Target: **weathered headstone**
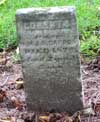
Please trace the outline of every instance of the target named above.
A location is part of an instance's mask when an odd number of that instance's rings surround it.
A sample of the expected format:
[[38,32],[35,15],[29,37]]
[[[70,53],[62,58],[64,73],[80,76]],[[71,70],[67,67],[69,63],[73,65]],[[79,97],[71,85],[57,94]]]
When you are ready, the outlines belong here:
[[18,36],[20,43],[19,43],[22,61],[22,64],[23,72],[25,83],[26,99],[28,107],[29,110],[42,111],[51,111],[52,109],[58,111],[67,111],[73,113],[78,110],[82,109],[81,91],[82,89],[80,79],[80,72],[79,49],[79,42],[77,30],[77,25],[76,21],[75,8],[73,7],[53,7],[49,8],[38,8],[22,9],[18,10],[16,16],[17,26],[17,30]]

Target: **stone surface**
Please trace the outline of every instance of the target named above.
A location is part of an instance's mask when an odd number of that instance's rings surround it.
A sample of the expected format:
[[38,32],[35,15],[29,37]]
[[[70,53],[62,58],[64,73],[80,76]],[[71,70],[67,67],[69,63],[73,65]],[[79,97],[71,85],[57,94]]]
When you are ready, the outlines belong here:
[[78,110],[82,109],[83,104],[82,103],[82,98],[81,91],[82,89],[80,75],[80,71],[79,48],[79,43],[76,20],[75,9],[74,7],[53,7],[49,8],[38,8],[22,9],[18,10],[16,15],[17,31],[18,38],[20,42],[19,44],[22,62],[23,72],[25,84],[27,106],[29,110],[42,111],[48,111],[55,110],[60,112],[65,111],[72,113],[76,112]]

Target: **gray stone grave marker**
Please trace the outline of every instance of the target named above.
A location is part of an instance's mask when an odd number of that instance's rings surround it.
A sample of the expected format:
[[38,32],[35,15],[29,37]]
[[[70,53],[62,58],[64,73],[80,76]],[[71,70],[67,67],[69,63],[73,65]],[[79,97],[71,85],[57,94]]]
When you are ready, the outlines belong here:
[[20,9],[18,10],[16,15],[17,31],[18,38],[20,42],[19,43],[22,62],[22,66],[24,79],[25,83],[25,89],[27,106],[29,110],[40,111],[48,111],[55,110],[59,112],[66,111],[73,113],[77,111],[78,110],[82,109],[82,102],[81,97],[82,99],[81,92],[82,90],[80,78],[80,71],[79,48],[79,42],[77,28],[76,17],[75,12],[75,8],[70,6],[71,7],[60,7],[42,8],[38,8]]

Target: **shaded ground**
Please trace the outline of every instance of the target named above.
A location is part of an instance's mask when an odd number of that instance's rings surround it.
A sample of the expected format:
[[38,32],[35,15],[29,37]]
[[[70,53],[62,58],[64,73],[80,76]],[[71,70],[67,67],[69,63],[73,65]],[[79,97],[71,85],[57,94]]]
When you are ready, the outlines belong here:
[[[0,121],[1,121],[5,122],[5,118],[7,122],[13,122],[17,121],[17,122],[21,121],[26,122],[31,122],[31,120],[29,117],[30,115],[33,120],[34,116],[34,112],[29,114],[26,110],[25,97],[24,89],[22,88],[22,84],[18,86],[18,85],[16,82],[17,80],[22,81],[23,78],[22,77],[21,67],[20,63],[13,63],[12,57],[12,53],[4,54],[1,56],[2,54],[1,52],[0,57],[1,55],[0,60]],[[87,106],[92,102],[98,105],[96,109],[96,114],[98,114],[94,116],[92,115],[83,115],[81,116],[82,122],[100,122],[100,118],[99,114],[100,112],[99,108],[100,100],[100,70],[99,70],[95,72],[92,70],[88,70],[87,65],[82,65],[82,80],[83,84],[84,100],[84,106]],[[65,122],[64,119],[59,119],[56,121],[57,120],[53,120],[50,122],[58,122],[58,121],[59,120],[59,122],[63,122],[63,121]],[[42,120],[42,122],[46,122],[48,120]],[[63,115],[62,114],[58,116],[65,116]],[[66,122],[70,122],[72,121],[67,121],[66,119]],[[77,120],[76,122],[78,122]],[[27,118],[29,119],[26,119]]]

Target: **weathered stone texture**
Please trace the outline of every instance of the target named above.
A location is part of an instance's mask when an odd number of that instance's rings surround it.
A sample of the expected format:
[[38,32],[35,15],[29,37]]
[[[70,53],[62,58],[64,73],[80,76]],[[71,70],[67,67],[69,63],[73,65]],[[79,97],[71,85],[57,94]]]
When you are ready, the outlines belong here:
[[41,8],[37,9],[35,8],[18,10],[16,16],[17,26],[17,30],[18,36],[20,43],[19,43],[22,62],[23,72],[25,83],[26,99],[29,110],[44,111],[49,111],[53,109],[57,110],[58,111],[68,111],[72,113],[80,109],[82,109],[81,92],[80,72],[79,49],[79,42],[77,28],[76,18],[75,11],[74,7],[53,7],[51,8],[47,8],[43,9]]

